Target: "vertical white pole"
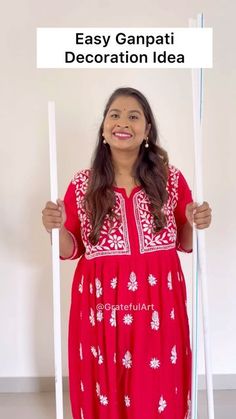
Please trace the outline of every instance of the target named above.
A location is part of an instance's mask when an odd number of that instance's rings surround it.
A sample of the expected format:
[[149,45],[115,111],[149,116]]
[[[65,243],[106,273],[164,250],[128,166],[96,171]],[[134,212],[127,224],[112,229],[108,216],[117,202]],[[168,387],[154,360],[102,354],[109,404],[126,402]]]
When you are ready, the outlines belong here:
[[[197,231],[195,227],[193,227],[193,272],[192,295],[192,378],[191,391],[192,395],[191,406],[191,419],[197,419],[198,401],[198,349],[199,327],[198,323],[199,319],[198,313],[199,301],[199,287],[198,264],[197,241]],[[195,178],[195,185],[197,180],[196,167],[196,157],[198,154],[196,151],[196,146],[199,140],[199,69],[196,70],[192,70],[192,84],[193,106],[193,116],[194,134]],[[193,20],[190,21],[190,26],[196,26],[196,22]],[[196,199],[196,190],[194,194]],[[195,186],[195,190],[197,187]]]
[[[198,280],[201,285],[201,290],[203,317],[204,344],[205,354],[205,366],[207,382],[208,414],[208,419],[214,419],[214,409],[213,392],[212,373],[210,352],[210,343],[208,323],[208,309],[207,286],[206,260],[205,255],[205,230],[198,230],[194,228],[193,234],[194,242],[194,263],[193,286],[193,340],[192,344],[193,352],[192,377],[192,419],[197,419],[197,372],[198,328]],[[199,203],[203,203],[203,181],[202,176],[203,172],[202,161],[202,132],[203,110],[203,73],[202,69],[192,69],[193,100],[194,132],[195,169],[195,183],[196,187],[195,196],[195,200]],[[203,14],[197,15],[197,21],[190,20],[190,26],[203,27]]]
[[[53,310],[54,332],[54,352],[55,374],[56,411],[56,419],[63,419],[63,402],[62,379],[61,343],[61,318],[60,295],[60,270],[59,247],[59,229],[52,229],[52,259],[53,281]],[[50,163],[50,175],[51,197],[51,201],[56,202],[58,195],[57,172],[57,163],[56,140],[55,110],[55,103],[50,101],[48,105],[49,133]]]

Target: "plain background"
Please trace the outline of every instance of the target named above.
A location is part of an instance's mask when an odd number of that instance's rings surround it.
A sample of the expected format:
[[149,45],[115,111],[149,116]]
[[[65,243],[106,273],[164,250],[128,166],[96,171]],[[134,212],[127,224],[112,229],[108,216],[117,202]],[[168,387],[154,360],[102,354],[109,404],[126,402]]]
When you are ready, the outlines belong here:
[[[157,120],[162,145],[168,151],[171,163],[180,168],[192,189],[193,185],[193,139],[191,71],[182,69],[134,70],[36,70],[36,27],[187,27],[189,17],[195,17],[200,12],[205,13],[205,27],[213,27],[214,49],[214,68],[204,71],[205,84],[204,99],[204,196],[213,209],[212,227],[206,233],[210,324],[213,372],[220,375],[236,374],[236,344],[235,321],[236,270],[235,265],[236,246],[235,195],[235,100],[236,71],[234,18],[236,9],[234,1],[169,1],[163,0],[114,2],[110,0],[62,1],[57,0],[36,2],[27,0],[16,2],[11,0],[4,4],[0,18],[1,37],[0,118],[1,141],[0,164],[1,207],[0,316],[1,343],[0,348],[0,377],[31,377],[50,376],[54,374],[53,347],[51,252],[49,237],[41,225],[41,211],[50,197],[47,104],[48,100],[55,100],[56,106],[59,180],[60,197],[63,197],[68,184],[75,172],[89,166],[106,100],[115,88],[122,86],[131,86],[140,90],[147,96]],[[67,332],[71,284],[76,262],[69,261],[61,263],[62,285],[62,315],[63,373],[67,376]],[[188,306],[191,326],[191,255],[181,255],[188,291]],[[202,335],[200,335],[200,357],[199,372],[203,373],[204,369]]]

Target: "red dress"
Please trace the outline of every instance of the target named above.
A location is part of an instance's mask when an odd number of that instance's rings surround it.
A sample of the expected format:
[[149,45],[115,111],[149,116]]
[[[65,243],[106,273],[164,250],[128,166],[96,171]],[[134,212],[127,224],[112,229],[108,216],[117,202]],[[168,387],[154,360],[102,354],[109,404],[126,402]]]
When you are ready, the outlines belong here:
[[113,187],[116,198],[115,210],[121,218],[112,225],[106,215],[98,244],[94,246],[87,240],[92,227],[81,203],[87,187],[90,169],[81,170],[74,177],[68,188],[64,199],[67,216],[66,227],[71,233],[74,240],[74,251],[70,259],[81,257],[75,271],[72,289],[69,329],[69,371],[70,393],[73,419],[186,419],[190,417],[191,392],[191,351],[189,337],[189,328],[186,305],[186,286],[177,250],[184,251],[178,241],[178,230],[186,222],[185,211],[186,204],[192,201],[191,192],[181,172],[170,164],[167,188],[169,197],[164,209],[167,219],[167,226],[158,233],[152,234],[152,225],[153,217],[150,211],[150,202],[142,186],[135,187],[128,198],[124,188]]

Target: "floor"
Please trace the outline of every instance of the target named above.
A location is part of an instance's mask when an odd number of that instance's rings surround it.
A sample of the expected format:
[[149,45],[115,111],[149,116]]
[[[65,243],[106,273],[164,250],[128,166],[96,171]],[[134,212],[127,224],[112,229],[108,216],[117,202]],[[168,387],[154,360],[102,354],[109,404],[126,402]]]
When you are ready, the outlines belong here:
[[[56,418],[55,411],[55,402],[54,393],[14,393],[0,394],[0,419],[52,419]],[[228,390],[226,391],[214,391],[215,415],[215,419],[236,419],[236,390]],[[206,399],[206,395],[204,391],[199,391],[199,400],[198,419],[207,419],[206,407],[207,403]],[[68,393],[64,393],[64,419],[71,419],[69,400]]]

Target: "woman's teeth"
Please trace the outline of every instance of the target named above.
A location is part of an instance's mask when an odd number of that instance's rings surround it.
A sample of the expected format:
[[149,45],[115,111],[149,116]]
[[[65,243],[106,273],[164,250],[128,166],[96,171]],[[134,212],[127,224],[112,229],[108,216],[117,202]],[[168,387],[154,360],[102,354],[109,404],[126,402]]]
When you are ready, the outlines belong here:
[[117,133],[119,132],[112,134],[118,138],[127,139],[132,137],[133,136],[127,133]]

